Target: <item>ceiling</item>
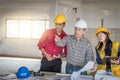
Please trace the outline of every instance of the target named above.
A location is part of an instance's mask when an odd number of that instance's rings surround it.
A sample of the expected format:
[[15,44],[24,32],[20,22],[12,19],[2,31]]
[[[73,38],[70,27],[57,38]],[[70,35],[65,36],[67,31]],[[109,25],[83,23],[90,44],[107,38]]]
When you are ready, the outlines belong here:
[[80,0],[83,1],[120,1],[120,0]]
[[[0,2],[11,2],[12,1],[12,2],[20,2],[20,1],[25,1],[26,2],[26,1],[49,1],[49,0],[0,0]],[[120,0],[78,0],[78,1],[90,1],[91,2],[91,1],[98,1],[101,2],[101,1],[114,1],[115,3],[116,1],[120,1]],[[56,1],[67,1],[67,0],[56,0]],[[54,2],[55,0],[53,0]],[[70,0],[68,0],[69,2]],[[75,0],[73,0],[74,2]],[[72,1],[72,0],[71,0]],[[76,0],[77,1],[77,0]]]

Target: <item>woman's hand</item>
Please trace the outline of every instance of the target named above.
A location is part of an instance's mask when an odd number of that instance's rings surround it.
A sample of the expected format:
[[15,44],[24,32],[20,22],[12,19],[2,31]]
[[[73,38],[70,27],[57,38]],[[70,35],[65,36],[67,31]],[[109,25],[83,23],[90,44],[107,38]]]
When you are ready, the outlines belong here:
[[120,62],[120,60],[118,59],[111,59],[110,62],[114,64],[119,64]]

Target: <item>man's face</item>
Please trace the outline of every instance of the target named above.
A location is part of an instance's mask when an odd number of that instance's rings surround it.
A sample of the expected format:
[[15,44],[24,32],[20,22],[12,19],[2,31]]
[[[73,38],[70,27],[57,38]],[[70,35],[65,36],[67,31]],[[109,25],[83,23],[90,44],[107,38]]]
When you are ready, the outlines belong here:
[[66,24],[62,24],[64,23],[58,24],[56,22],[55,26],[57,31],[62,31],[65,25]]
[[97,34],[97,39],[98,37],[99,42],[105,42],[107,37],[107,35],[105,33],[101,32]]
[[74,34],[76,38],[80,38],[84,35],[85,31],[83,28],[81,28],[75,27],[74,32]]

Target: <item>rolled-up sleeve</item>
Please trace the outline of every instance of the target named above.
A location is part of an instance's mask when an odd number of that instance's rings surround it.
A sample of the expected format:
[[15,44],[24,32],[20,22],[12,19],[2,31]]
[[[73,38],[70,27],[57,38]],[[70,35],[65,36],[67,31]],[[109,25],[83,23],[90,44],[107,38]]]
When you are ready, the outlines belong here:
[[62,46],[60,47],[66,46],[67,42],[67,36],[63,38],[59,41],[57,42],[56,43],[57,46]]
[[39,41],[37,47],[38,45],[39,50],[40,49],[44,48],[44,44],[47,39],[47,31],[45,31],[41,37]]
[[64,53],[66,57],[67,53],[67,45],[66,47],[67,41],[67,36],[63,38],[59,41],[55,43],[57,44],[55,45],[59,46],[64,47]]

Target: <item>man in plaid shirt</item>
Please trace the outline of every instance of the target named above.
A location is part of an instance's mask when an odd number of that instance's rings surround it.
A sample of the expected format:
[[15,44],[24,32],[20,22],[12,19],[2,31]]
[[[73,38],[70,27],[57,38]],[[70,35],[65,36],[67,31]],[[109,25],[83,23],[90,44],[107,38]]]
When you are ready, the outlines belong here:
[[73,71],[77,71],[81,69],[88,61],[93,61],[94,59],[94,57],[91,43],[90,42],[87,38],[84,37],[84,32],[85,34],[87,27],[87,23],[83,20],[81,20],[77,22],[74,29],[74,35],[69,35],[65,37],[62,39],[58,36],[56,34],[55,43],[56,41],[56,45],[61,46],[67,46],[67,54],[66,61],[67,59],[66,69],[66,73],[67,73],[71,74]]

